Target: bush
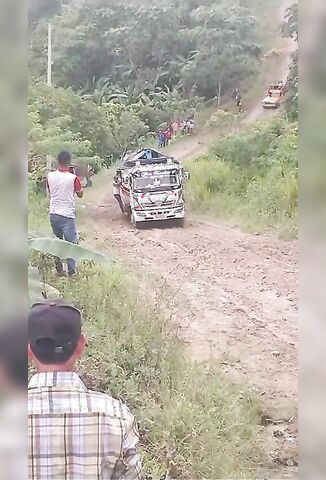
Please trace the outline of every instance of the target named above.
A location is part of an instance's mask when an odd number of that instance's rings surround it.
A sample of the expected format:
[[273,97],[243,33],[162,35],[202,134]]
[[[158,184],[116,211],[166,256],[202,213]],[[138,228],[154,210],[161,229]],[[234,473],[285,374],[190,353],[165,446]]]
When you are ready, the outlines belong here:
[[106,117],[95,103],[84,100],[70,89],[66,89],[48,86],[42,82],[30,85],[29,92],[30,141],[33,153],[45,155],[50,153],[54,156],[64,148],[68,149],[78,156],[88,156],[97,155],[105,160],[112,153],[113,141]]
[[218,110],[216,113],[212,114],[210,118],[207,122],[206,126],[209,127],[216,129],[223,130],[228,128],[228,129],[236,125],[237,120],[237,116],[229,112],[227,112],[223,110]]
[[277,229],[283,234],[291,236],[296,236],[297,198],[297,166],[298,162],[297,125],[288,123],[282,119],[267,121],[247,130],[223,137],[213,148],[210,154],[188,163],[192,179],[188,188],[189,201],[195,210],[206,211],[214,215],[229,218],[233,218],[243,226],[254,230]]

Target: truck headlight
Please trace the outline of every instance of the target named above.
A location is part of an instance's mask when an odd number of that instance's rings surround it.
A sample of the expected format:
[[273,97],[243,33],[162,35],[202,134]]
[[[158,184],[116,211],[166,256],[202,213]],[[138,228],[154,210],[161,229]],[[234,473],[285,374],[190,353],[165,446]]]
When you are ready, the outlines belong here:
[[184,200],[182,194],[183,193],[179,193],[178,200],[177,198],[176,206],[183,206],[184,204]]
[[142,210],[142,206],[139,201],[137,196],[134,195],[133,197],[133,201],[135,210]]

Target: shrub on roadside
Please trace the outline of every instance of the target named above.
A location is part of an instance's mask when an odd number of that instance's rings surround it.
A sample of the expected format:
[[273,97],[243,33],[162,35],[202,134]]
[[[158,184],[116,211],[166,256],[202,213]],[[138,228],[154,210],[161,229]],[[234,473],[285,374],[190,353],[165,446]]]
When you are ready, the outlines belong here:
[[277,119],[267,122],[263,122],[249,129],[223,137],[213,148],[209,154],[196,160],[187,163],[192,175],[188,190],[188,197],[193,209],[229,219],[231,218],[244,227],[256,230],[276,229],[283,235],[292,237],[296,235],[297,197],[298,142],[297,137],[298,133],[296,124],[289,124],[285,119]]

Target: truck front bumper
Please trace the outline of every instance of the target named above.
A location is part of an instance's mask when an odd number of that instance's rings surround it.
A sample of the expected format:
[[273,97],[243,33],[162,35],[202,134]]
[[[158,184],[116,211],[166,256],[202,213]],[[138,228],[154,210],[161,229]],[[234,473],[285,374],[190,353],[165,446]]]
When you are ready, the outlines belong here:
[[184,207],[179,207],[171,209],[147,210],[134,210],[133,212],[134,220],[137,222],[155,221],[162,220],[177,219],[181,219],[185,217],[185,211]]
[[262,107],[265,109],[276,109],[281,105],[278,103],[274,104],[270,104],[266,103],[265,105],[263,102]]

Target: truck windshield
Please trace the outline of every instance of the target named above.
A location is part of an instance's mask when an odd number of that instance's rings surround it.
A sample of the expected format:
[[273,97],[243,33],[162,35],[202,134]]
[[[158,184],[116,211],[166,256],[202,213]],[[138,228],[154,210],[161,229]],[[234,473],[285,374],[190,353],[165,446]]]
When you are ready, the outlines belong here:
[[138,177],[134,178],[134,190],[140,192],[157,191],[168,190],[172,190],[176,189],[180,187],[179,180],[177,175],[160,175],[162,176],[144,177]]

